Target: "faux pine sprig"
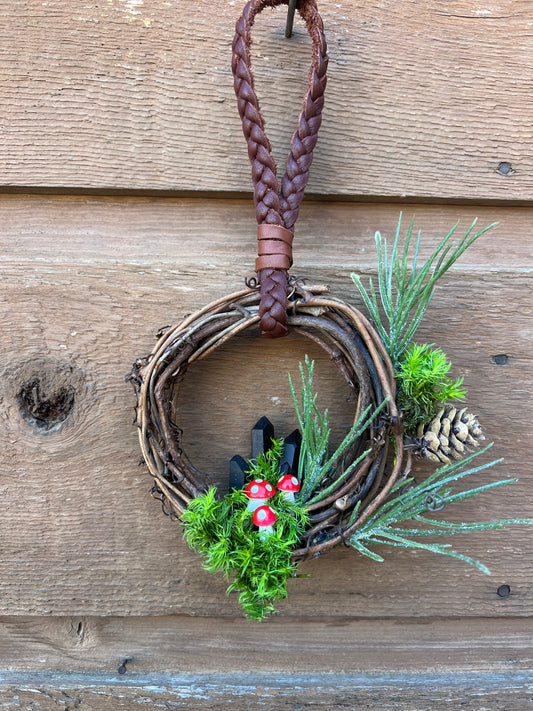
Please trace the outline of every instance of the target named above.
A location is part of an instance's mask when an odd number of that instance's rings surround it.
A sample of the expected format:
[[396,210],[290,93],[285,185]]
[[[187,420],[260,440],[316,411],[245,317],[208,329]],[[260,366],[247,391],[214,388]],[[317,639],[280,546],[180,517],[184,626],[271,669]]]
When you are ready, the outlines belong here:
[[[462,491],[456,491],[451,484],[461,479],[486,469],[502,461],[496,460],[475,466],[470,466],[477,457],[487,451],[491,444],[462,460],[438,469],[420,483],[416,484],[412,478],[400,482],[392,489],[390,497],[355,532],[348,540],[356,551],[379,562],[384,561],[383,557],[370,548],[376,545],[385,545],[397,547],[422,549],[456,558],[473,566],[486,574],[490,574],[489,569],[479,561],[453,550],[450,544],[425,543],[418,539],[430,536],[446,536],[477,531],[498,529],[511,524],[533,524],[533,519],[507,519],[469,523],[462,523],[428,518],[426,514],[485,492],[518,481],[514,478],[501,480]],[[352,512],[351,522],[355,521],[359,512],[359,505]],[[422,525],[419,527],[406,527],[406,521]]]
[[492,224],[474,233],[476,219],[455,247],[451,243],[459,222],[446,235],[430,257],[422,266],[418,269],[418,256],[421,236],[420,231],[416,239],[411,265],[409,262],[409,251],[413,229],[413,220],[409,225],[403,249],[399,248],[401,221],[400,214],[395,237],[389,257],[387,241],[377,231],[375,236],[378,260],[378,285],[379,299],[371,278],[366,289],[359,275],[352,273],[352,278],[360,293],[396,369],[400,362],[403,353],[412,339],[430,303],[437,280],[445,274],[469,246],[497,223]]
[[360,414],[334,453],[329,455],[329,444],[330,432],[328,411],[320,412],[316,404],[317,396],[313,391],[314,362],[305,355],[305,368],[301,362],[299,366],[302,385],[301,396],[301,408],[290,373],[289,382],[295,410],[301,430],[302,438],[299,461],[298,476],[300,483],[300,491],[298,499],[301,504],[310,505],[327,497],[342,481],[346,479],[357,465],[366,457],[370,450],[364,451],[333,481],[317,492],[320,482],[326,477],[331,475],[343,455],[370,425],[387,403],[385,399],[374,411],[370,405]]

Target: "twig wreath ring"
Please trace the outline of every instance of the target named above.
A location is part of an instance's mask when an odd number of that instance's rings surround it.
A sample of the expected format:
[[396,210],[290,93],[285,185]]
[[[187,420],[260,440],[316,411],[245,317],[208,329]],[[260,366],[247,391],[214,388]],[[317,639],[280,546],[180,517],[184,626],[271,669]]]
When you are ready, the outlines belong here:
[[[395,402],[395,387],[393,369],[379,337],[367,319],[358,311],[329,295],[324,287],[307,287],[295,283],[288,313],[288,326],[319,344],[329,355],[348,383],[357,403],[356,414],[369,409],[374,410],[385,400],[388,411],[354,441],[343,457],[341,467],[349,476],[342,478],[325,499],[309,506],[309,526],[302,538],[301,546],[293,551],[294,560],[321,554],[344,540],[365,520],[387,495],[400,473],[402,458],[402,438]],[[138,363],[132,378],[138,386],[137,422],[143,457],[169,511],[180,517],[193,499],[207,490],[207,478],[188,459],[181,446],[181,426],[171,417],[176,405],[177,389],[188,368],[245,329],[256,327],[259,321],[259,295],[257,289],[247,289],[214,302],[169,330],[159,340],[152,356]],[[390,431],[396,442],[396,465],[389,475],[384,474]],[[354,521],[349,519],[358,501],[362,514]]]

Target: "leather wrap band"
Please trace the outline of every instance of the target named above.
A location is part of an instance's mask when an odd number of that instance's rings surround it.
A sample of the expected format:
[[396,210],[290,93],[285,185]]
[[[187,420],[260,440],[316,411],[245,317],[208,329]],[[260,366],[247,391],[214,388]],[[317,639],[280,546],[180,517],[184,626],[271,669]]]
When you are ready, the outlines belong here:
[[256,272],[266,269],[281,269],[288,270],[292,265],[292,247],[293,233],[285,228],[278,225],[266,224],[258,225],[258,257],[256,260]]

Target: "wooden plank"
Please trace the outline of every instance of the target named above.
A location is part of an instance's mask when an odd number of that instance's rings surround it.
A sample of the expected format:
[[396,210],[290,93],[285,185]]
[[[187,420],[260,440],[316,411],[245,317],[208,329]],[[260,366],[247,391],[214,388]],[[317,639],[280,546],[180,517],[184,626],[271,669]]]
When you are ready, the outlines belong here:
[[[74,10],[67,0],[52,0],[46,3],[0,1],[0,63],[3,79],[3,111],[0,149],[5,158],[0,169],[0,185],[51,188],[235,192],[250,190],[250,171],[233,93],[229,59],[233,28],[242,5],[221,0],[170,3],[163,0],[87,2]],[[533,106],[529,78],[533,69],[528,1],[485,3],[458,0],[450,6],[434,0],[423,4],[348,0],[342,3],[325,3],[321,6],[329,40],[330,68],[324,121],[308,193],[333,195],[515,201],[533,198],[533,154],[530,149]],[[258,89],[278,162],[282,165],[300,106],[309,60],[309,41],[300,23],[292,40],[283,40],[286,9],[261,14],[254,35],[254,64]]]
[[[234,226],[229,221],[203,251],[196,251],[198,239],[189,222],[175,223],[178,201],[139,201],[57,200],[41,198],[28,199],[28,211],[12,209],[5,223],[8,249],[2,260],[3,338],[0,362],[0,429],[3,441],[0,487],[5,509],[0,565],[1,611],[11,614],[158,614],[174,612],[201,615],[241,615],[235,601],[224,597],[225,584],[200,569],[198,558],[184,547],[179,526],[169,523],[149,496],[150,483],[144,470],[137,466],[138,450],[132,419],[133,396],[122,380],[135,358],[151,350],[155,330],[241,284],[242,271],[234,251],[221,248]],[[521,475],[521,482],[503,492],[465,503],[458,515],[474,519],[532,514],[527,459],[531,402],[530,295],[529,259],[520,253],[520,238],[500,228],[499,242],[478,244],[475,262],[455,271],[439,289],[419,339],[436,342],[450,353],[457,375],[465,375],[472,408],[482,417],[489,438],[497,439],[495,456],[505,456],[505,463],[485,479]],[[460,549],[484,560],[494,572],[490,579],[455,562],[419,553],[389,551],[382,567],[343,549],[301,567],[313,577],[292,581],[290,600],[279,606],[282,615],[387,616],[530,616],[531,607],[530,531],[520,529],[468,536],[456,543]],[[249,428],[260,412],[272,418],[279,432],[292,430],[290,397],[284,376],[307,352],[318,360],[319,387],[329,401],[337,438],[353,413],[344,388],[323,355],[294,337],[277,344],[245,337],[191,371],[184,384],[188,452],[218,482],[235,452],[247,453]],[[336,224],[332,205],[315,226],[317,244],[335,223],[335,250],[311,249],[302,258],[306,274],[318,281],[327,280],[338,295],[357,304],[347,273],[360,259],[352,250],[352,225],[370,240],[382,208],[338,206],[342,218]],[[23,383],[31,381],[37,367],[50,391],[71,386],[75,403],[65,426],[49,432],[39,431],[22,419],[17,398]],[[525,235],[528,212],[511,211],[505,214]],[[438,228],[453,215],[448,208],[432,208],[421,216],[437,215]],[[503,600],[496,592],[501,583],[510,585],[511,595]],[[506,367],[496,366],[493,355],[507,354]],[[220,215],[230,215],[234,205],[224,203]],[[273,386],[259,393],[257,384],[263,380]],[[18,198],[1,203],[15,208]],[[374,261],[364,252],[366,265]],[[231,429],[219,425],[232,420]]]
[[[256,625],[245,620],[216,617],[191,617],[180,615],[168,615],[160,617],[0,617],[0,684],[5,681],[5,672],[44,674],[53,669],[57,674],[76,673],[91,675],[102,673],[114,678],[126,659],[124,680],[136,675],[160,674],[164,672],[186,674],[232,674],[240,671],[254,676],[262,673],[277,674],[281,678],[291,675],[330,673],[368,676],[407,673],[422,675],[426,673],[503,674],[510,672],[525,674],[530,670],[533,650],[532,623],[522,618],[465,618],[460,619],[424,618],[371,619],[331,616],[315,618],[297,617],[272,618]],[[260,631],[261,643],[256,640]]]
[[136,708],[140,703],[202,709],[224,708],[245,709],[255,702],[275,708],[336,708],[445,709],[451,706],[474,710],[504,708],[519,711],[529,708],[533,678],[531,671],[532,639],[530,625],[519,619],[441,619],[371,620],[347,618],[280,618],[261,623],[261,645],[255,640],[250,624],[242,620],[168,616],[144,618],[56,618],[8,617],[0,619],[0,701],[10,707],[56,708],[58,704],[84,705],[92,709]]
[[291,710],[320,708],[325,711],[334,711],[348,708],[377,709],[387,708],[396,711],[439,711],[451,708],[460,708],[469,711],[495,711],[503,708],[507,711],[524,711],[531,708],[531,677],[509,672],[503,675],[455,675],[430,674],[421,676],[407,675],[371,678],[361,676],[331,675],[283,677],[268,675],[255,675],[245,680],[241,676],[205,675],[184,676],[161,675],[123,680],[110,678],[103,675],[32,675],[28,677],[6,675],[6,682],[0,688],[0,702],[8,708],[40,709],[54,711],[59,707],[69,709],[88,707],[93,711],[113,711],[151,707],[191,709],[195,711],[248,710],[251,703],[260,707]]
[[[186,261],[212,269],[218,260],[231,260],[238,275],[232,288],[236,288],[252,270],[256,254],[256,224],[252,200],[226,200],[161,198],[62,197],[20,194],[0,197],[0,217],[1,261],[60,261],[64,259],[88,263],[103,261],[137,265],[154,264],[178,271]],[[392,241],[400,215],[403,209],[403,235],[413,218],[415,233],[422,231],[421,258],[427,258],[439,242],[458,221],[457,240],[463,235],[476,218],[478,228],[499,223],[461,257],[458,267],[485,270],[533,267],[533,247],[529,226],[533,217],[533,211],[525,208],[413,204],[402,208],[394,204],[305,201],[295,232],[293,274],[304,275],[308,266],[344,267],[346,271],[376,267],[375,231]]]

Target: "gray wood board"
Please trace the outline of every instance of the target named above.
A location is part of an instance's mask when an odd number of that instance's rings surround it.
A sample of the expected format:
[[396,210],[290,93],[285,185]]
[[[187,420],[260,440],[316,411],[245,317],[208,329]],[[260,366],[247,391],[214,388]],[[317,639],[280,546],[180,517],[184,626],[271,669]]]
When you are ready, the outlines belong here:
[[231,709],[238,711],[254,708],[333,711],[343,709],[389,709],[397,711],[438,711],[442,709],[459,708],[469,711],[524,711],[533,705],[531,677],[519,674],[474,676],[455,673],[451,676],[426,675],[377,678],[324,675],[305,677],[254,676],[245,680],[240,676],[229,679],[222,677],[144,677],[123,681],[87,676],[59,677],[52,675],[45,677],[16,678],[0,686],[0,702],[8,708],[55,710],[85,708],[94,711],[108,711],[152,707],[193,709],[193,711]]

